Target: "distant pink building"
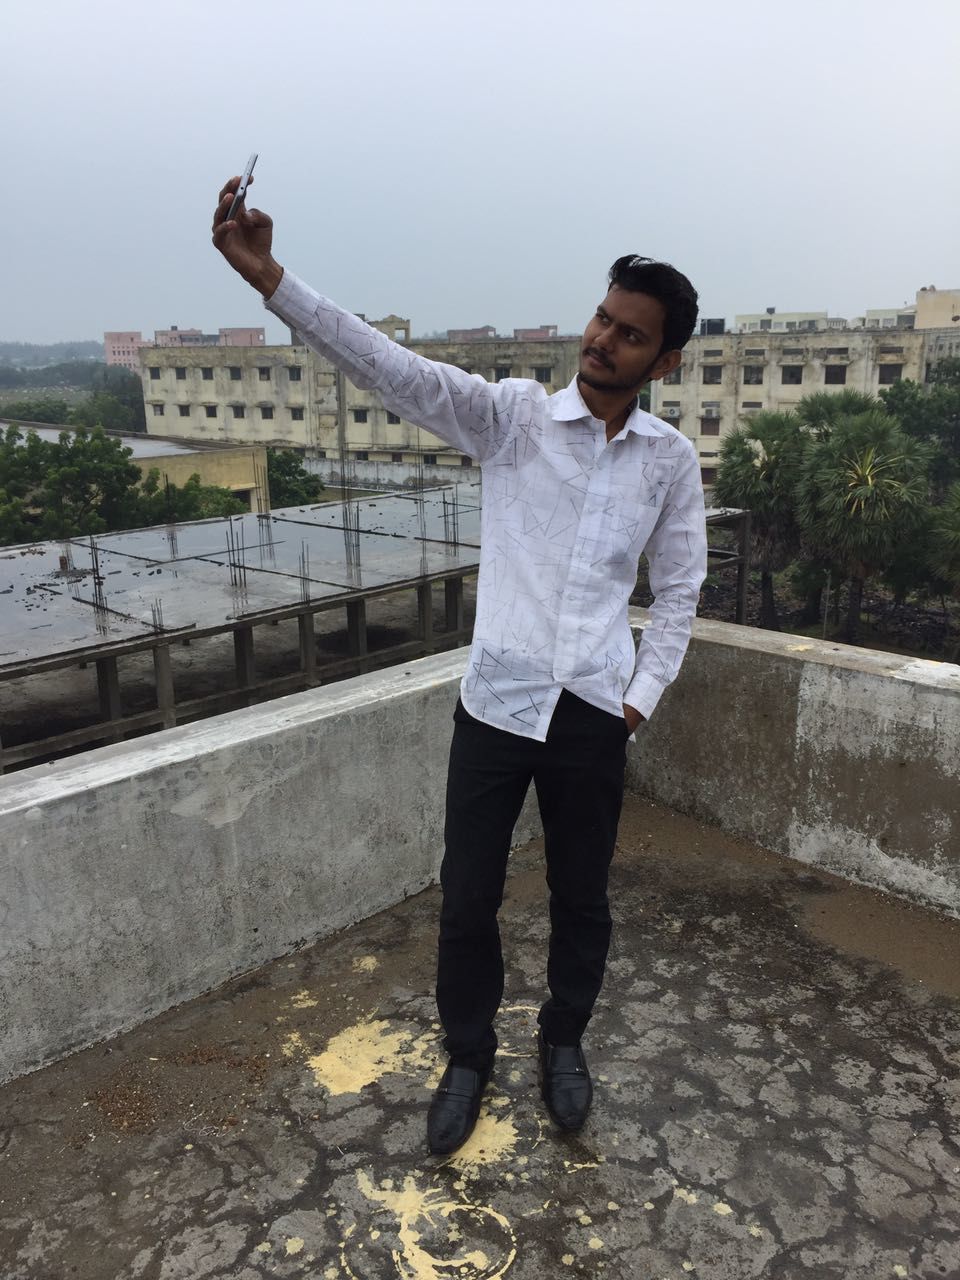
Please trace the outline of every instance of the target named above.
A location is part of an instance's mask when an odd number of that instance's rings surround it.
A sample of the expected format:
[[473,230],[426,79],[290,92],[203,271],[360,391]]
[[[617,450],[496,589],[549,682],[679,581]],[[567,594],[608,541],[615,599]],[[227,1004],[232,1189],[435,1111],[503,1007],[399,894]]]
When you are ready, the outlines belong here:
[[107,365],[123,366],[136,373],[140,373],[139,352],[142,347],[253,346],[265,346],[265,330],[261,328],[220,328],[217,334],[205,334],[199,329],[181,329],[174,325],[169,329],[155,331],[153,342],[144,340],[140,331],[116,331],[103,333]]
[[151,344],[144,342],[140,331],[116,331],[104,333],[104,342],[107,366],[123,366],[139,374],[139,360],[138,355],[140,347]]
[[480,328],[447,330],[447,341],[458,343],[497,338],[496,327],[487,325]]
[[528,328],[514,329],[514,339],[522,341],[537,341],[555,338],[558,336],[558,327],[555,325],[544,325],[537,328]]

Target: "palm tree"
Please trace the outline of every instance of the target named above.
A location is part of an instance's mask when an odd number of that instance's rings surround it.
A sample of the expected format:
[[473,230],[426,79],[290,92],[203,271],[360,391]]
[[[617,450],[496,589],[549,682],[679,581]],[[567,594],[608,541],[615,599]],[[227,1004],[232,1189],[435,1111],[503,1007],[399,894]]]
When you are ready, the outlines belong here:
[[840,564],[850,583],[845,639],[852,644],[858,634],[864,582],[888,563],[899,541],[910,536],[911,527],[920,517],[928,497],[927,467],[929,460],[929,447],[904,435],[895,420],[874,407],[868,411],[835,418],[826,431],[810,443],[802,464],[796,494],[798,520],[811,546],[827,560]]
[[836,393],[824,392],[812,393],[802,398],[796,407],[796,414],[802,424],[821,437],[841,420],[882,409],[878,399],[849,388]]
[[761,572],[761,606],[760,625],[766,629],[781,630],[774,592],[773,574],[789,565],[799,549],[800,535],[794,509],[793,493],[807,437],[798,418],[789,413],[762,412],[754,415],[726,437],[721,445],[721,458],[714,487],[714,498],[720,505],[745,508],[751,512],[752,557]]
[[960,599],[960,483],[956,483],[948,490],[944,503],[936,509],[932,517],[933,535],[929,566],[934,574],[941,578],[956,597]]

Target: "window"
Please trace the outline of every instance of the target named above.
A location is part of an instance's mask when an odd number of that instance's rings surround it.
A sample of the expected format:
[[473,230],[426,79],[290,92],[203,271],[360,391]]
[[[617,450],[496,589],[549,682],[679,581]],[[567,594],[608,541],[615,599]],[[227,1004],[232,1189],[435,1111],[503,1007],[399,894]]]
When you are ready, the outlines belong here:
[[706,467],[701,467],[701,478],[703,485],[710,485],[714,483],[716,478],[716,468],[711,466]]
[[471,457],[463,456],[461,458],[461,467],[471,467],[472,463]]
[[763,407],[761,402],[744,401],[741,407],[745,410],[753,410],[760,409]]
[[300,421],[304,420],[304,411],[302,407],[294,407],[290,409],[292,421]]
[[900,364],[884,364],[879,367],[879,385],[892,385],[901,379],[903,366]]
[[241,380],[242,372],[241,367],[232,366],[229,371],[231,380],[236,381]]
[[495,379],[497,382],[509,378],[511,375],[511,371],[509,366],[496,366],[494,371],[495,375]]
[[401,420],[399,416],[393,413],[388,411],[387,414],[387,420],[388,424],[396,425],[400,423]]
[[783,385],[802,385],[803,365],[785,365],[781,367],[781,380]]
[[824,370],[824,381],[826,385],[845,385],[846,381],[846,374],[847,370],[845,365],[827,365]]
[[722,366],[717,365],[715,366],[704,366],[702,372],[702,380],[704,385],[717,385],[721,383],[722,379]]
[[178,407],[179,412],[179,416],[184,417],[188,417],[190,413],[190,406],[187,404],[180,404]]
[[425,454],[423,460],[425,465],[437,465],[437,455],[429,454]]
[[720,419],[716,417],[705,417],[701,419],[701,435],[708,436],[719,436],[720,432]]
[[301,381],[301,367],[294,365],[289,367],[289,375],[290,381],[298,382]]
[[368,413],[367,409],[353,409],[353,419],[354,423],[366,423],[368,420]]
[[155,403],[152,407],[154,416],[164,416],[164,405]]
[[272,420],[274,416],[274,411],[272,406],[261,406],[261,416],[262,420]]
[[213,380],[213,371],[212,367],[203,367],[201,371],[203,380]]
[[803,348],[787,347],[782,348],[782,355],[787,356],[803,356]]
[[207,418],[215,418],[217,415],[217,409],[216,405],[211,405],[209,404],[204,406],[205,410],[205,414]]
[[881,345],[879,349],[879,355],[902,355],[904,351],[903,346],[895,346]]
[[325,449],[318,449],[316,452],[316,456],[319,458],[324,459],[328,456]]
[[367,451],[361,450],[355,452],[354,456],[357,461],[367,461],[369,456]]
[[828,357],[832,356],[837,357],[847,357],[849,354],[849,347],[840,347],[838,348],[827,348],[824,354]]
[[259,381],[270,381],[271,375],[271,368],[262,366],[258,368]]
[[703,353],[703,357],[722,357],[723,353],[723,349],[705,349]]
[[176,367],[175,372],[175,376],[177,380],[186,380],[186,367]]
[[151,380],[159,380],[160,376],[160,367],[150,367],[149,371]]
[[396,463],[401,463],[403,460],[403,454],[395,452],[391,454],[391,462]]
[[664,376],[661,382],[665,385],[677,385],[681,384],[682,378],[682,371],[680,366]]
[[763,357],[767,354],[765,349],[747,348],[744,354],[748,357]]
[[538,366],[534,368],[534,373],[536,381],[542,384],[547,384],[551,382],[552,378],[552,367],[546,366]]
[[241,419],[245,418],[245,406],[241,405],[232,405],[233,418],[237,419]]
[[743,371],[743,379],[744,385],[762,385],[763,381],[763,372],[764,370],[762,365],[745,365]]

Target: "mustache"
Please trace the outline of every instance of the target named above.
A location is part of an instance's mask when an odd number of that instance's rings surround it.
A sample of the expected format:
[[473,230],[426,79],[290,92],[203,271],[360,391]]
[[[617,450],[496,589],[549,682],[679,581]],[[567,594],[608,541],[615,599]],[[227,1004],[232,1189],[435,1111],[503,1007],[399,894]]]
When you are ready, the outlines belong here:
[[601,363],[606,367],[612,369],[612,364],[603,352],[593,347],[589,347],[584,350],[584,355],[592,357]]

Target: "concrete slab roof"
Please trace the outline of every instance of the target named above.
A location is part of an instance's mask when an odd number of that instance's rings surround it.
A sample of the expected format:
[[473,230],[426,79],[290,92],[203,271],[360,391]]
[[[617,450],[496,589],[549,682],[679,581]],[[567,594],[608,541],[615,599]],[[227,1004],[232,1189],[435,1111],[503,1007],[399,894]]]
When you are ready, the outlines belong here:
[[11,1280],[53,1276],[84,1280],[321,1277],[325,1280],[535,1280],[563,1276],[693,1280],[871,1280],[960,1276],[960,1049],[960,924],[787,861],[641,801],[628,799],[611,884],[616,926],[607,983],[585,1045],[597,1087],[592,1117],[578,1137],[555,1133],[538,1098],[533,1040],[536,1010],[543,997],[547,911],[538,844],[516,853],[502,918],[508,966],[497,1071],[475,1136],[452,1160],[431,1160],[424,1148],[425,1108],[439,1069],[439,1036],[432,997],[438,893],[434,890],[232,983],[141,1028],[0,1089],[0,1272]]
[[[191,454],[206,451],[183,442],[166,439],[159,439],[140,433],[123,434],[116,432],[109,432],[110,437],[117,439],[126,447],[131,448],[133,460],[164,456]],[[0,430],[4,431],[11,425],[17,425],[25,437],[29,433],[34,433],[42,440],[52,443],[58,443],[61,432],[71,432],[72,428],[61,426],[43,426],[35,424],[10,423],[0,419]]]

